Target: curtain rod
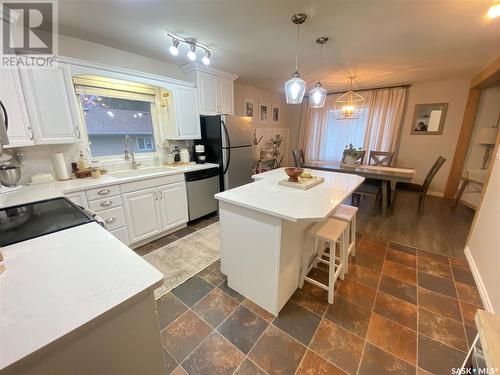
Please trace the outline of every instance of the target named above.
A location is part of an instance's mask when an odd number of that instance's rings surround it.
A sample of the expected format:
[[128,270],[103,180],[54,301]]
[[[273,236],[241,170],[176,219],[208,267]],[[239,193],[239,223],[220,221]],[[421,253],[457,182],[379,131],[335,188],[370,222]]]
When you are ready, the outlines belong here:
[[[352,90],[355,92],[364,91],[379,90],[384,89],[403,88],[408,88],[412,86],[411,84],[404,84],[406,85],[401,85],[387,86],[371,88],[364,89]],[[331,95],[342,94],[347,92],[350,90],[345,90],[347,91],[332,92],[327,94],[327,95]]]

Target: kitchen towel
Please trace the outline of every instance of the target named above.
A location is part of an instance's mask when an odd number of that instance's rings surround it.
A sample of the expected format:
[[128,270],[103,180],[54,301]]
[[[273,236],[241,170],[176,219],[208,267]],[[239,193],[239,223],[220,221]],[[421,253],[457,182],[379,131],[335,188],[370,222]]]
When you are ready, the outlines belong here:
[[54,171],[57,179],[60,180],[67,180],[69,179],[68,170],[65,163],[64,154],[61,152],[57,152],[53,153],[51,158]]

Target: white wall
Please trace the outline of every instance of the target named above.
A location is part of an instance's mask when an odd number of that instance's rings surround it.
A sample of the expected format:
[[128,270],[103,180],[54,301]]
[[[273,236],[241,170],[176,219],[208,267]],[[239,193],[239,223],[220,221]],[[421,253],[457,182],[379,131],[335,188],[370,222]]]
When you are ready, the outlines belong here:
[[188,80],[186,75],[179,66],[168,62],[154,59],[126,51],[62,35],[58,35],[59,47],[59,55],[74,58],[91,61],[104,64],[136,70],[148,73],[157,74],[181,80]]
[[475,276],[479,278],[478,283],[478,287],[482,293],[483,301],[486,308],[495,312],[500,312],[500,291],[499,287],[500,283],[499,267],[500,263],[500,172],[500,148],[495,158],[490,178],[481,207],[477,214],[467,245],[466,251],[469,251],[472,261],[472,269],[476,271]]
[[[396,165],[415,168],[417,172],[414,182],[420,183],[424,180],[427,173],[439,155],[444,156],[447,160],[434,179],[429,191],[441,195],[444,191],[452,162],[468,95],[469,78],[460,78],[460,79],[414,83],[409,90],[406,112],[403,121],[400,138],[399,149],[396,161]],[[442,135],[411,135],[410,131],[416,104],[424,104],[427,103],[449,103]]]
[[471,136],[466,158],[464,165],[464,169],[480,169],[482,165],[484,152],[484,146],[474,143],[480,128],[490,128],[496,126],[500,112],[500,86],[482,90],[475,122],[473,132]]

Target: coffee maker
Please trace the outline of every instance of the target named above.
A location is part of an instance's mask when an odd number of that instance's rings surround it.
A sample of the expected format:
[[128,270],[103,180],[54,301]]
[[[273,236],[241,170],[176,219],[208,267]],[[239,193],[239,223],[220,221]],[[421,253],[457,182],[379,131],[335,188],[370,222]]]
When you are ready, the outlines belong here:
[[194,152],[195,160],[197,164],[201,164],[205,163],[206,159],[205,148],[205,146],[201,144],[198,144],[194,146]]

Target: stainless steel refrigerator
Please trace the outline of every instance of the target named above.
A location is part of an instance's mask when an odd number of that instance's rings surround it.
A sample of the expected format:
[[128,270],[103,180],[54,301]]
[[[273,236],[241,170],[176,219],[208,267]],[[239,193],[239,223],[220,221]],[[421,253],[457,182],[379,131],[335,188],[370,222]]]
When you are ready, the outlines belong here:
[[206,161],[219,164],[219,171],[221,191],[231,189],[243,185],[252,181],[251,177],[253,168],[252,153],[252,135],[253,131],[250,117],[238,116],[219,115],[217,116],[201,116],[201,126],[202,142],[205,146],[206,157]]

